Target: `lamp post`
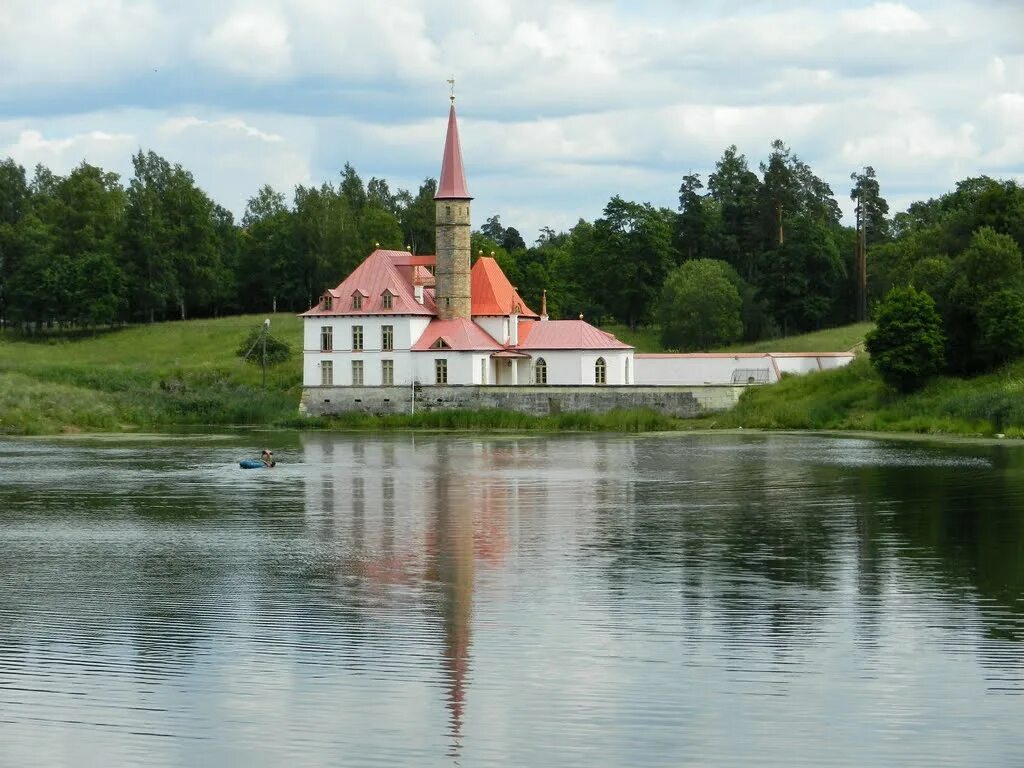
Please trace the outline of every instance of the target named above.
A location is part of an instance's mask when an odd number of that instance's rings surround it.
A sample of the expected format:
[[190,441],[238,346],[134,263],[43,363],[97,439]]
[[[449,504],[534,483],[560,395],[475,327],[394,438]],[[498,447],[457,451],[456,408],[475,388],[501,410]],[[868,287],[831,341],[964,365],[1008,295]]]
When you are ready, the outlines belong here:
[[262,386],[265,391],[266,388],[266,339],[270,326],[270,319],[266,318],[264,321],[261,337],[262,345]]

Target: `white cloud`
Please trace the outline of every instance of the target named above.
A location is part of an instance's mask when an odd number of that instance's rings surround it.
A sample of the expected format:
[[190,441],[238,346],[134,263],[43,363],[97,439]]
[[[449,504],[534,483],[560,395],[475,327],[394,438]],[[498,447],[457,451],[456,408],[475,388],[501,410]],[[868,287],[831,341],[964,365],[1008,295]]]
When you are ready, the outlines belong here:
[[5,153],[30,171],[39,163],[58,173],[66,173],[84,161],[109,169],[121,162],[124,155],[132,151],[135,140],[134,135],[122,133],[110,133],[99,130],[48,138],[39,130],[25,128],[19,132],[15,141],[5,148]]
[[273,10],[245,8],[231,13],[213,28],[209,34],[200,39],[196,47],[199,56],[227,72],[248,79],[283,79],[293,73],[292,51],[288,21],[283,16]]
[[35,85],[61,88],[71,84],[92,82],[97,79],[118,80],[140,76],[165,64],[170,52],[167,30],[173,25],[154,1],[146,0],[5,0],[0,11],[0,85],[11,87]]
[[366,179],[373,174],[410,188],[438,172],[445,117],[445,78],[456,76],[467,172],[481,211],[496,212],[530,238],[529,227],[595,217],[612,192],[673,207],[680,174],[710,171],[724,147],[735,142],[756,169],[772,138],[780,137],[832,185],[842,203],[851,170],[872,163],[895,201],[911,191],[938,196],[961,176],[994,169],[1011,176],[1024,170],[1020,106],[1024,93],[1024,8],[1014,3],[967,4],[964,0],[764,4],[629,4],[559,0],[391,0],[387,5],[327,0],[47,0],[2,0],[0,9],[0,148],[29,164],[42,160],[63,173],[84,157],[127,175],[132,150],[151,147],[189,168],[214,197],[237,212],[262,182],[289,192],[293,185],[330,179],[349,160]]
[[885,34],[928,31],[931,27],[922,15],[899,3],[879,2],[865,8],[844,12],[842,16],[844,23],[851,32],[863,32]]

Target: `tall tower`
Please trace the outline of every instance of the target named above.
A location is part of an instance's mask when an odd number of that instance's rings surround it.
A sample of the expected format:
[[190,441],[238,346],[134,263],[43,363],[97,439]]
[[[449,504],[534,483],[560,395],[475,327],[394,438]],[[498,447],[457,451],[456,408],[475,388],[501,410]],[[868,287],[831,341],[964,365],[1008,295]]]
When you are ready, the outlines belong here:
[[459,139],[454,100],[452,96],[439,185],[435,198],[436,254],[435,283],[435,296],[438,314],[441,319],[471,318],[470,273],[471,250],[470,239],[470,197],[466,183]]

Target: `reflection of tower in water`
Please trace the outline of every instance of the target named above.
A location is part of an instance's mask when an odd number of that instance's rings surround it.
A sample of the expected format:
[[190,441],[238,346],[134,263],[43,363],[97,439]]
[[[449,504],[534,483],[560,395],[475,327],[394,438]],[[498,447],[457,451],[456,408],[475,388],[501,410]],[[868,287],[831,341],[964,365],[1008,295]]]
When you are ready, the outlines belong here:
[[437,585],[440,616],[443,628],[443,660],[447,683],[448,708],[450,713],[449,734],[452,740],[452,755],[457,755],[461,745],[461,732],[469,670],[474,571],[474,512],[467,476],[460,477],[451,465],[447,444],[442,443],[437,446],[437,466],[434,475],[434,492],[429,501],[431,508],[428,513],[426,578]]

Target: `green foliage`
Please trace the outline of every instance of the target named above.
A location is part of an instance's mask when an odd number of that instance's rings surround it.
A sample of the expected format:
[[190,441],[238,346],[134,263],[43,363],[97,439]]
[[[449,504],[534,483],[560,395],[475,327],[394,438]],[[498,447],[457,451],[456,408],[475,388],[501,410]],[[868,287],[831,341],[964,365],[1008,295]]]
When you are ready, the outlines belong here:
[[369,414],[351,413],[320,419],[317,423],[321,428],[363,430],[423,429],[471,431],[492,430],[568,431],[604,431],[630,433],[656,431],[668,431],[686,428],[690,422],[666,416],[647,409],[625,409],[599,414],[576,412],[545,416],[537,416],[504,410],[446,410],[423,412],[412,414],[374,416]]
[[[940,300],[947,337],[947,355],[951,370],[955,372],[972,373],[987,370],[1005,358],[995,352],[995,336],[985,341],[979,314],[982,307],[988,307],[987,325],[990,331],[999,326],[998,316],[1002,311],[993,297],[1008,288],[1019,290],[1024,284],[1024,266],[1020,249],[1013,238],[984,226],[971,237],[968,247],[952,260],[947,281],[948,287],[944,299]],[[1016,338],[1009,338],[1006,350],[1016,349],[1018,342]]]
[[866,347],[876,368],[885,382],[901,391],[907,392],[921,388],[928,378],[942,370],[944,362],[944,339],[941,320],[931,297],[926,293],[920,292],[911,286],[893,289],[879,308],[876,318],[876,328],[867,334]]
[[1024,355],[1024,296],[1019,289],[1006,289],[990,295],[978,308],[978,324],[979,334],[978,345],[980,354],[985,357],[990,366],[995,366]]
[[604,216],[595,222],[588,248],[580,251],[577,266],[583,287],[597,303],[602,315],[609,314],[634,328],[649,315],[651,306],[666,275],[675,260],[672,242],[672,213],[649,205],[633,203],[616,196],[605,207]]
[[861,356],[844,368],[801,376],[787,377],[773,386],[747,388],[732,411],[703,419],[703,425],[721,428],[808,429],[856,430],[971,435],[1005,434],[1009,437],[1024,437],[1024,362],[1019,361],[995,372],[968,380],[936,377],[921,390],[907,394],[896,393],[885,384],[866,356]]
[[275,365],[288,361],[292,355],[292,348],[285,342],[268,332],[264,333],[260,328],[253,328],[236,349],[236,355],[250,363],[261,365],[265,359],[268,364]]
[[741,310],[742,300],[738,289],[739,277],[726,262],[709,259],[698,259],[686,262],[669,273],[663,288],[658,311],[662,343],[667,348],[685,350],[705,350],[734,341],[742,332]]

